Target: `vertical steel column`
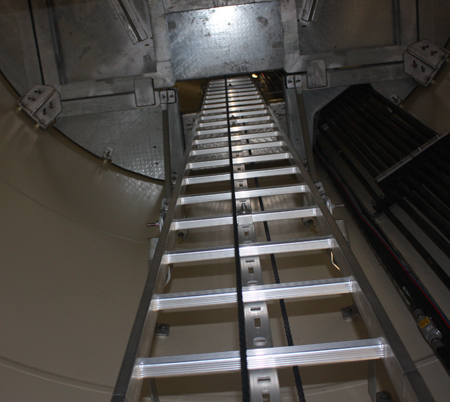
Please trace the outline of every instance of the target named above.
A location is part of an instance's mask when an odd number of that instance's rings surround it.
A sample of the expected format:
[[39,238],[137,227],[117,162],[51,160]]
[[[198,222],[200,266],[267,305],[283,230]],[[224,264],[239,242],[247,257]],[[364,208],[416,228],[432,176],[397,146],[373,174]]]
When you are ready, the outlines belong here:
[[163,103],[162,106],[163,132],[164,159],[165,179],[165,194],[166,198],[170,199],[172,192],[172,170],[170,142],[169,120],[168,107],[167,103]]

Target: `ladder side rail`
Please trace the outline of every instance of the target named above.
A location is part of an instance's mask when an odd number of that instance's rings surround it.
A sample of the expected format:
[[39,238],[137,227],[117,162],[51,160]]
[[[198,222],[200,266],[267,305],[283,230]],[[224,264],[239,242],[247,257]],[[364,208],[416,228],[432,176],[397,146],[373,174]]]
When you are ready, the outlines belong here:
[[[169,265],[164,260],[165,249],[171,248],[174,238],[171,223],[176,216],[182,206],[177,205],[177,199],[180,193],[184,193],[187,187],[182,183],[186,173],[186,167],[193,144],[192,140],[186,149],[183,161],[184,170],[182,175],[178,176],[168,208],[166,216],[152,262],[151,262],[136,316],[132,328],[112,397],[111,402],[134,402],[139,400],[142,385],[142,381],[135,374],[135,364],[141,358],[147,357],[151,347],[158,311],[151,311],[151,305],[156,295],[163,292]],[[194,136],[199,121],[200,112],[196,117],[192,130]]]
[[[385,339],[392,351],[383,361],[398,395],[405,401],[417,401],[430,402],[435,400],[431,394],[426,384],[393,325],[360,265],[341,232],[315,185],[297,154],[289,138],[279,124],[278,128],[292,156],[291,162],[299,167],[301,174],[309,189],[310,194],[316,206],[320,208],[322,215],[317,218],[326,235],[327,231],[336,240],[331,250],[343,274],[354,278],[359,285],[353,295],[354,302],[359,310],[371,337],[380,337]],[[275,122],[279,123],[277,117],[271,108],[269,109]]]

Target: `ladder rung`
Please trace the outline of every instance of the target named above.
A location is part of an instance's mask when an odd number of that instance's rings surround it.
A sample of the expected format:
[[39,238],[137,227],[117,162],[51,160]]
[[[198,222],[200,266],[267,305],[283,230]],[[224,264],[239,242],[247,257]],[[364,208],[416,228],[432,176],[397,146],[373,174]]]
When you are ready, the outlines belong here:
[[244,91],[240,90],[234,91],[228,91],[228,94],[232,96],[236,93],[239,96],[246,96],[255,94],[259,94],[259,91],[255,89],[251,90],[248,90]]
[[[245,110],[262,109],[266,110],[266,105],[263,103],[253,105],[249,106],[240,106],[230,107],[228,108],[229,112],[237,112]],[[225,106],[224,108],[212,109],[208,110],[203,110],[200,115],[208,115],[227,112],[227,110]]]
[[[242,89],[234,92],[231,92],[231,94],[236,94],[239,96],[253,95],[259,91],[253,90]],[[219,94],[215,93],[214,95],[206,95],[205,99],[213,99],[224,98],[225,92],[226,91],[220,91],[223,92]],[[230,91],[227,92],[230,94]]]
[[217,121],[202,122],[198,123],[197,127],[200,128],[208,127],[221,126],[227,125],[227,120],[215,120]]
[[[228,78],[227,77],[227,81],[228,83],[243,82],[241,81],[247,82],[251,82],[250,78],[247,76],[242,77]],[[209,81],[210,86],[211,85],[218,84],[223,84],[225,83],[225,79],[221,78],[223,79],[217,79]]]
[[[331,295],[353,293],[357,287],[357,283],[350,277],[337,278],[277,284],[263,285],[258,285],[249,287],[243,286],[243,302],[246,303],[284,299],[295,299],[299,298]],[[220,289],[192,292],[165,294],[158,295],[152,302],[151,309],[155,311],[167,310],[184,309],[209,306],[217,306],[237,303],[236,288],[228,288],[226,289]]]
[[[266,161],[268,162],[278,160],[285,160],[291,158],[292,156],[290,153],[281,153],[274,153],[262,155],[251,156],[243,157],[239,157],[233,158],[233,164],[242,164],[256,162],[262,162]],[[186,167],[189,169],[212,168],[216,167],[227,166],[229,165],[229,157],[224,159],[220,159],[207,161],[195,162],[189,162]]]
[[239,124],[244,123],[260,121],[263,121],[272,120],[272,116],[270,115],[262,115],[258,117],[252,117],[234,118],[237,116],[231,115],[230,118],[230,124],[233,125],[233,123]]
[[[258,177],[258,178],[265,177],[269,177],[294,174],[300,173],[299,167],[295,166],[286,167],[267,169],[251,170],[243,172],[235,172],[234,175],[235,180],[240,180]],[[217,174],[197,176],[188,176],[183,179],[183,185],[189,185],[201,184],[225,181],[230,181],[230,173],[224,173],[222,174]]]
[[[280,135],[280,133],[276,131],[270,131],[266,132],[256,133],[244,134],[240,134],[231,136],[231,141],[237,141],[249,139],[255,139],[271,137],[276,137]],[[228,136],[219,136],[216,137],[196,139],[193,141],[193,145],[209,144],[213,143],[228,142]]]
[[[244,199],[258,197],[280,195],[304,193],[309,190],[308,186],[304,184],[298,184],[296,185],[291,185],[275,187],[268,187],[251,189],[237,190],[235,193],[236,199]],[[231,191],[225,191],[223,192],[209,193],[193,195],[182,196],[177,199],[177,205],[186,205],[198,203],[219,201],[232,200]]]
[[[253,90],[254,87],[247,87],[249,88],[233,89],[228,89],[228,92],[229,94],[234,93],[244,93],[248,91]],[[218,96],[225,94],[225,90],[223,89],[217,89],[219,90],[209,91],[207,93],[206,98],[208,98],[209,96],[213,96],[220,95]]]
[[244,100],[261,99],[261,96],[256,92],[258,91],[254,91],[254,94],[248,95],[244,94],[230,95],[228,97],[229,102]]
[[[301,207],[296,209],[269,211],[255,212],[251,214],[239,215],[237,217],[238,224],[242,224],[250,220],[254,223],[259,222],[304,218],[318,216],[322,215],[318,207]],[[233,216],[225,215],[223,216],[219,216],[203,218],[185,219],[174,220],[171,225],[171,230],[181,230],[192,229],[233,224]]]
[[[327,236],[321,236],[319,237],[302,239],[284,242],[263,242],[240,245],[240,258],[256,256],[294,252],[298,252],[318,250],[329,249],[336,246],[336,241],[333,237]],[[234,258],[235,247],[229,246],[227,247],[200,249],[195,249],[187,251],[175,251],[165,254],[162,261],[167,264],[192,262],[230,258]]]
[[[235,84],[231,86],[227,86],[228,90],[243,88],[253,88],[255,87],[253,83],[249,82],[243,82],[241,83],[235,83]],[[225,85],[223,84],[219,84],[212,86],[208,87],[207,92],[208,93],[209,93],[220,90],[225,90]]]
[[222,93],[216,93],[215,91],[213,95],[207,95],[206,94],[205,99],[216,99],[223,98],[225,93],[225,91],[219,91]]
[[[273,129],[277,126],[276,125],[275,123],[265,123],[261,124],[252,125],[244,126],[236,126],[230,127],[230,132],[236,133],[235,132],[251,130],[266,129]],[[198,136],[208,135],[213,134],[225,133],[229,132],[227,127],[223,128],[203,130],[199,130],[194,133]]]
[[[268,142],[255,143],[243,145],[238,145],[232,146],[232,152],[239,152],[245,150],[263,149],[266,148],[282,147],[286,145],[284,141],[266,141]],[[193,150],[190,152],[190,156],[205,155],[220,153],[228,153],[229,149],[228,147],[215,147],[213,148],[199,149]]]
[[[265,115],[269,112],[265,109],[261,109],[263,110],[258,110],[243,112],[235,112],[231,114],[231,116],[238,117],[256,115]],[[212,114],[201,116],[200,121],[210,120],[217,119],[224,119],[228,118],[226,113],[222,113],[220,114],[212,115]]]
[[[255,94],[244,96],[240,96],[240,94],[235,96],[228,96],[228,101],[231,102],[229,103],[238,101],[257,100],[262,98],[255,92]],[[226,101],[226,97],[222,96],[219,96],[221,97],[210,99],[205,99],[204,104],[214,104]]]
[[[326,363],[337,363],[383,359],[391,355],[391,351],[382,338],[369,339],[308,345],[267,348],[247,349],[247,355],[248,369],[251,370],[314,365]],[[240,370],[240,356],[239,351],[211,353],[164,357],[144,358],[139,359],[135,367],[134,376],[140,378],[168,377],[216,372],[231,372]]]
[[244,77],[228,78],[227,81],[229,83],[240,82],[244,81],[249,82],[251,82],[251,79],[247,76],[242,76]]
[[254,90],[256,86],[252,85],[250,86],[249,86],[241,88],[235,88],[237,89],[231,88],[229,86],[228,90],[228,94],[242,93],[248,91]]
[[[233,118],[230,118],[230,125],[233,125],[233,123],[241,124],[244,123],[255,122],[264,121],[268,121],[272,120],[272,116],[270,115],[262,115],[259,117],[246,117],[237,119]],[[209,127],[225,125],[227,124],[227,120],[219,120],[217,121],[207,122],[203,122],[199,123],[197,127],[201,128],[205,127]]]
[[246,85],[249,85],[254,86],[254,83],[250,80],[241,80],[243,81],[229,82],[228,83],[227,88],[230,89]]
[[[228,103],[229,107],[237,107],[247,105],[252,105],[261,104],[265,106],[264,101],[264,100],[260,98],[261,99],[255,100],[244,101],[230,102]],[[226,107],[226,103],[219,103],[215,104],[205,104],[203,108],[204,110],[209,109],[219,108]]]
[[[227,86],[230,86],[230,83],[232,86],[236,85],[249,84],[253,84],[252,80],[250,78],[246,77],[245,78],[239,79],[227,79]],[[213,86],[220,85],[224,86],[225,85],[225,81],[223,80],[216,80],[216,81],[209,84],[209,86]]]

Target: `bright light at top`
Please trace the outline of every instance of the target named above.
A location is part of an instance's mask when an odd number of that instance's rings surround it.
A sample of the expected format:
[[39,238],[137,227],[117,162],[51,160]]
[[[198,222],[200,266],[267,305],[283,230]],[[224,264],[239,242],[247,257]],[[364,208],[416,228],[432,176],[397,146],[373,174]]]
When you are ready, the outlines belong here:
[[256,74],[252,74],[253,79],[254,78],[258,78],[258,75]]
[[238,14],[235,6],[227,6],[225,7],[220,7],[212,11],[215,11],[209,16],[208,27],[212,30],[216,31],[226,29],[230,27],[230,25],[238,19]]

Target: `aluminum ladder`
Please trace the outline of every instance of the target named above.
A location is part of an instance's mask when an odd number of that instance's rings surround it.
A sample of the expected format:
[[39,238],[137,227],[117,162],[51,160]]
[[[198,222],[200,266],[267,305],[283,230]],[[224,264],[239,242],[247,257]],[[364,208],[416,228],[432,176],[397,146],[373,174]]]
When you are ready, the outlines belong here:
[[[246,359],[252,401],[281,401],[276,368],[365,360],[369,361],[369,394],[374,402],[376,397],[376,378],[373,361],[382,359],[401,401],[434,401],[432,396],[330,213],[330,204],[323,199],[295,152],[271,108],[266,104],[258,87],[249,76],[210,81],[205,92],[202,107],[195,121],[192,140],[186,151],[183,174],[178,179],[173,191],[138,311],[111,401],[138,401],[143,380],[205,373],[241,371],[240,351],[161,357],[148,357],[159,311],[229,305],[241,300],[247,348]],[[267,305],[268,301],[341,294],[350,293],[371,337],[365,339],[318,344],[273,347]],[[234,259],[238,247],[242,293],[239,287],[173,294],[163,292],[169,268],[177,269],[177,264]],[[284,283],[264,284],[260,259],[290,253],[302,254],[314,250],[328,250],[342,273],[340,278]],[[258,241],[255,226],[260,223],[314,218],[321,229],[321,235],[281,241]],[[177,234],[190,230],[202,230],[219,225],[235,225],[238,245],[193,249],[175,249]],[[235,208],[233,213],[216,216],[186,216],[187,207],[194,205],[212,205],[225,201]],[[273,196],[300,197],[303,204],[283,209],[275,208],[264,209],[261,199]],[[259,182],[269,178],[281,180],[290,177],[289,185],[260,186]],[[203,191],[223,185],[221,191]],[[231,186],[232,176],[234,180],[234,192]]]

